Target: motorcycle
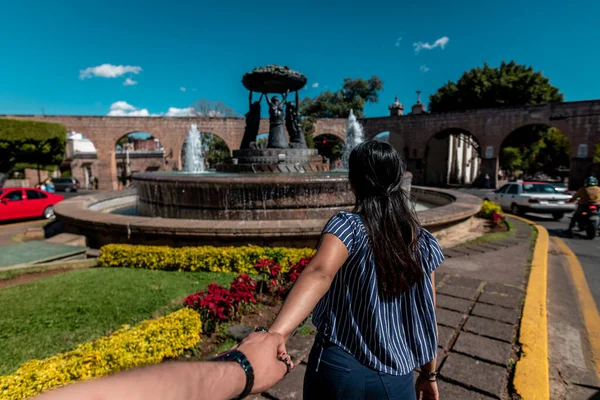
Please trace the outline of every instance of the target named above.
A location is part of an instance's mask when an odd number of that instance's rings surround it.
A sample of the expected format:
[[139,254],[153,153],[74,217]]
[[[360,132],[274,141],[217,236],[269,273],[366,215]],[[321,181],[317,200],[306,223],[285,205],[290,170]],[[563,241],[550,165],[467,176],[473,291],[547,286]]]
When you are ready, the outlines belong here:
[[[577,217],[578,221],[577,220],[578,226],[580,231],[585,231],[588,239],[593,239],[600,228],[600,205],[588,205],[586,210],[582,211]],[[574,215],[573,218],[577,218]]]

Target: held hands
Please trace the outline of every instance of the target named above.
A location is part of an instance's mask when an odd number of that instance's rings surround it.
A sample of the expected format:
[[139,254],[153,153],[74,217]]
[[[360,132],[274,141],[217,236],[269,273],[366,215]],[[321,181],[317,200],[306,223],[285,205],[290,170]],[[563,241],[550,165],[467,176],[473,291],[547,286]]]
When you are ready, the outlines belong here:
[[[285,352],[285,342],[283,336],[277,333],[261,332],[257,332],[251,334],[237,346],[237,350],[241,351],[248,359],[253,368],[255,379],[252,393],[260,393],[265,391],[274,385],[284,377],[288,371],[288,367],[281,357],[283,352],[283,358],[288,359],[289,357]],[[292,369],[293,365],[290,359],[289,364]]]
[[436,380],[431,381],[421,375],[419,375],[416,380],[415,385],[416,394],[417,400],[439,400],[439,394]]

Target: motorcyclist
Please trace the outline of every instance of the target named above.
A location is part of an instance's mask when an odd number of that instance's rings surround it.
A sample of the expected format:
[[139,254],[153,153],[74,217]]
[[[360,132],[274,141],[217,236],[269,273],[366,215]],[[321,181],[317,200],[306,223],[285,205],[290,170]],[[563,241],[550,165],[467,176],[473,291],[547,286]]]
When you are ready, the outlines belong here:
[[582,211],[586,211],[589,205],[596,204],[600,204],[600,187],[598,187],[598,178],[591,176],[584,180],[584,186],[577,191],[568,202],[571,203],[579,200],[578,207],[571,220],[569,227],[565,232],[570,235]]

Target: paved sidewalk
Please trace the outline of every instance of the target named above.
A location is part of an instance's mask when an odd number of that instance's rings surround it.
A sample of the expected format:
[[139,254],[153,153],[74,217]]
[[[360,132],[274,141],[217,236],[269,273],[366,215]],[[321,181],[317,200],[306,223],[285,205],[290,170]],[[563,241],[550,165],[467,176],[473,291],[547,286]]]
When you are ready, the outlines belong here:
[[[523,301],[530,254],[532,228],[524,222],[511,219],[517,231],[512,237],[497,242],[444,249],[447,259],[436,273],[438,333],[439,338],[438,361],[440,398],[445,399],[507,399],[509,374],[516,356],[515,340]],[[314,337],[310,336],[297,336],[289,339],[288,350],[297,364],[296,370],[268,392],[253,398],[286,399],[302,399],[302,385],[307,359]]]

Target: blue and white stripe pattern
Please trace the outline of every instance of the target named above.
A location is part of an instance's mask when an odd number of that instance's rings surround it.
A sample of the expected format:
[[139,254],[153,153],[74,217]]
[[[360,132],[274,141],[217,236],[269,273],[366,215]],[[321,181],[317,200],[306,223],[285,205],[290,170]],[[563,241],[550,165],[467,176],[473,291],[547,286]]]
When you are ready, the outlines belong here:
[[364,365],[387,374],[396,375],[404,375],[435,358],[437,349],[437,335],[432,283],[430,275],[443,261],[444,257],[437,241],[429,232],[423,229],[419,241],[423,268],[425,276],[422,282],[418,283],[409,291],[398,297],[385,296],[379,293],[373,251],[369,243],[368,234],[360,216],[356,214],[345,212],[338,212],[326,225],[324,232],[332,234],[339,238],[348,249],[348,259],[336,275],[329,290],[316,306],[313,315],[313,320],[320,334],[352,355]]

